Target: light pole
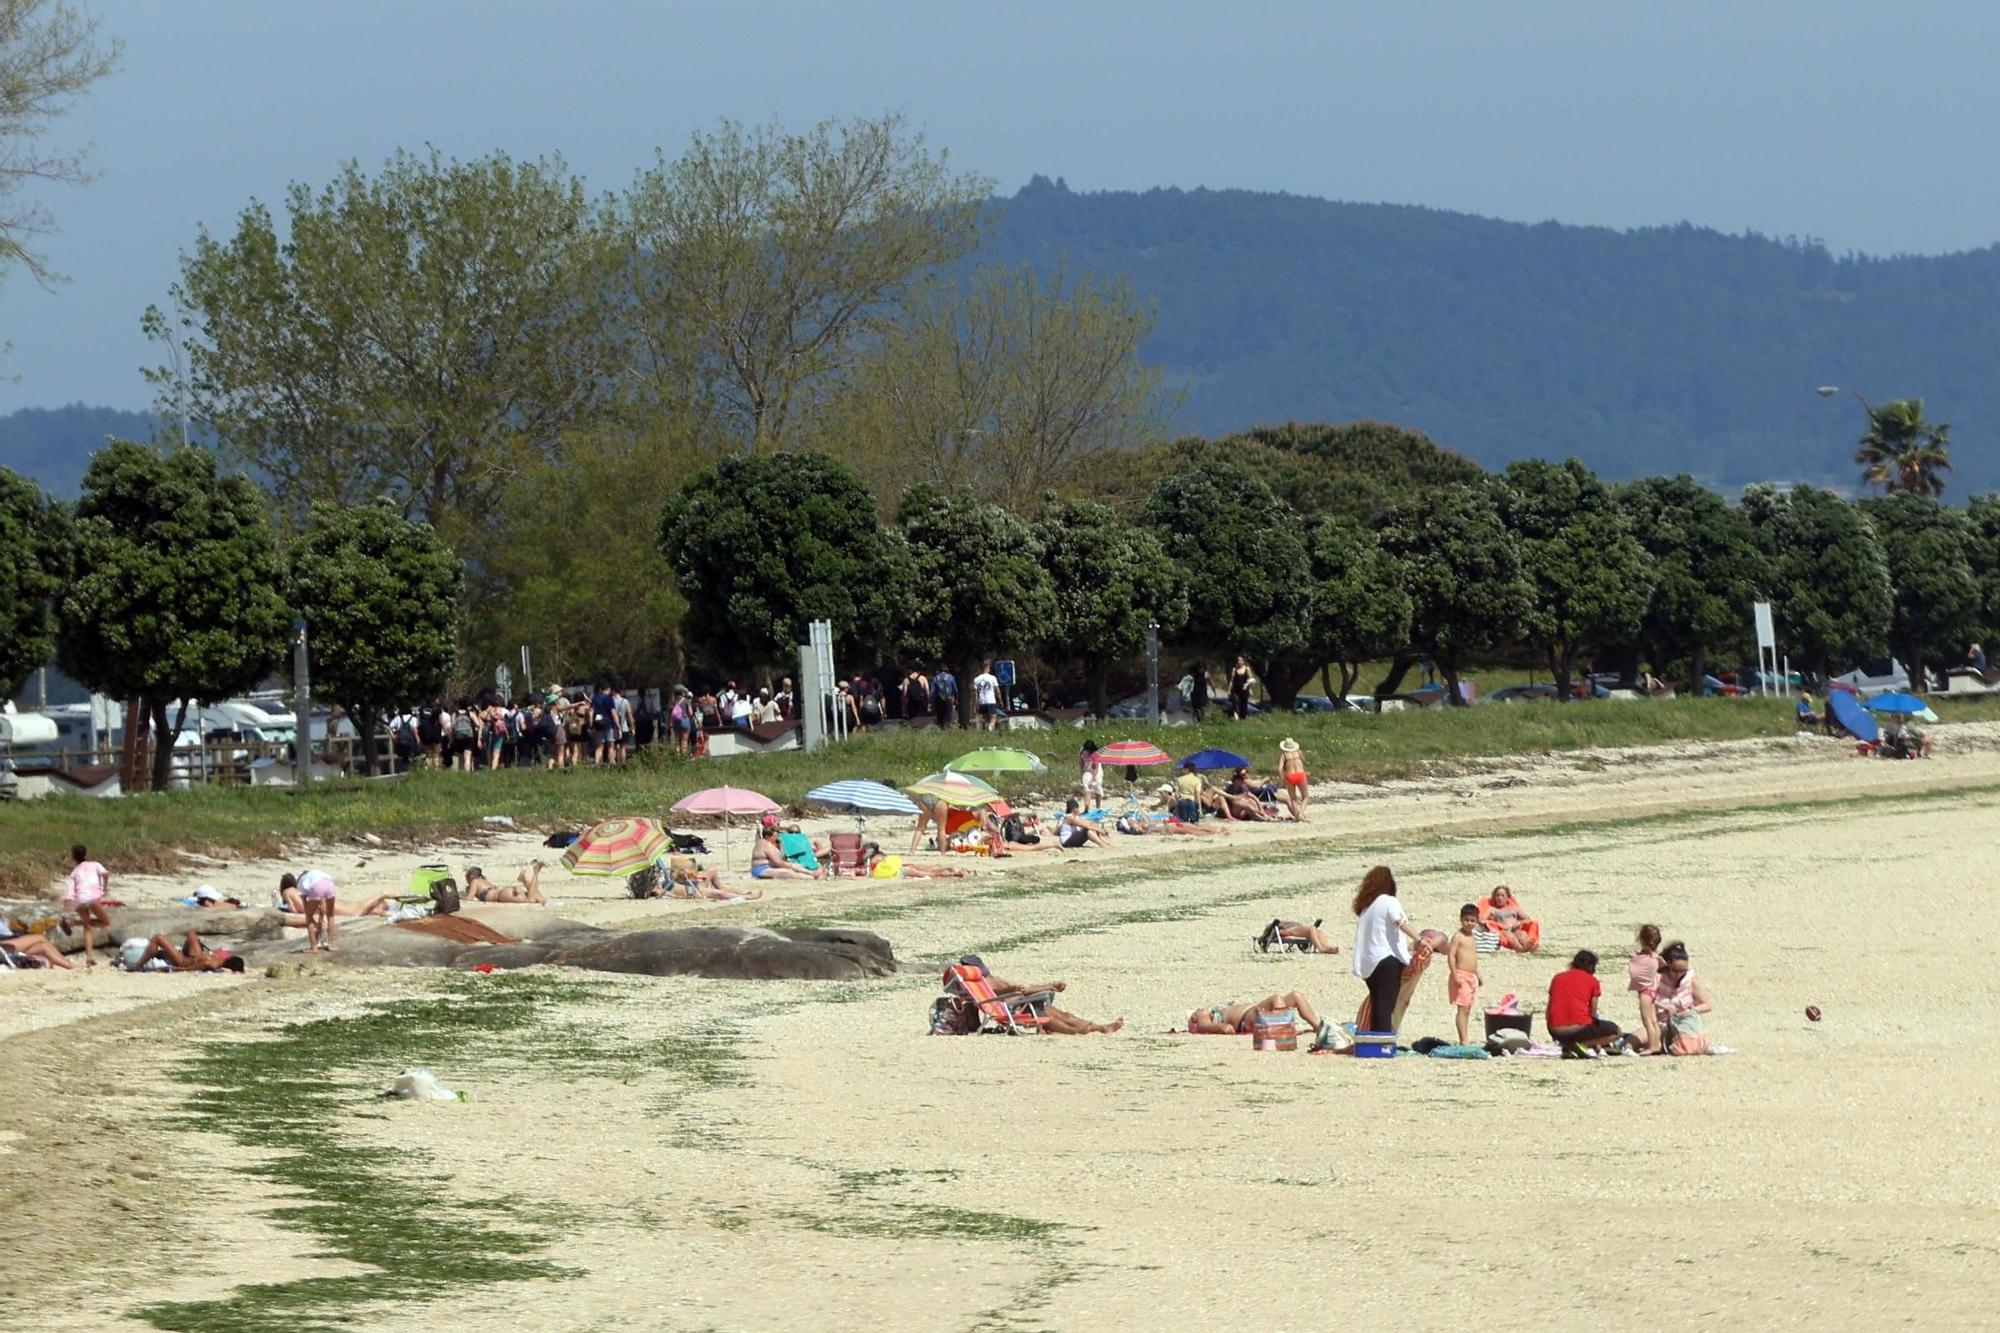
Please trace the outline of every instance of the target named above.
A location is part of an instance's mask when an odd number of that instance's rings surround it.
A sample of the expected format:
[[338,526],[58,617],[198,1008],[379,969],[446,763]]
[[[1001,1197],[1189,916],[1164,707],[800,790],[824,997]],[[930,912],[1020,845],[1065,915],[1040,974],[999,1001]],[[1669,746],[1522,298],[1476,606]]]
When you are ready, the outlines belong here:
[[[1842,392],[1842,387],[1835,385],[1823,385],[1816,388],[1815,392],[1822,398],[1830,398]],[[1858,391],[1850,390],[1845,390],[1859,402],[1872,419],[1874,412],[1872,406]]]

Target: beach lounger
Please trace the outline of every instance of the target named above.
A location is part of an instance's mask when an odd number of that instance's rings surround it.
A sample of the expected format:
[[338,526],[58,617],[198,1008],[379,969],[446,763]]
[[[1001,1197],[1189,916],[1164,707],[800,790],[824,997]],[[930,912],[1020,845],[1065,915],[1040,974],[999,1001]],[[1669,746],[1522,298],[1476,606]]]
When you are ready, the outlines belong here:
[[976,1017],[970,1031],[981,1033],[998,1032],[1014,1035],[1027,1035],[1041,1032],[1045,1023],[1044,1013],[1055,997],[1053,992],[1045,991],[1002,998],[995,994],[988,977],[977,968],[951,964],[944,969],[943,979],[946,998],[963,1000],[973,1008]]

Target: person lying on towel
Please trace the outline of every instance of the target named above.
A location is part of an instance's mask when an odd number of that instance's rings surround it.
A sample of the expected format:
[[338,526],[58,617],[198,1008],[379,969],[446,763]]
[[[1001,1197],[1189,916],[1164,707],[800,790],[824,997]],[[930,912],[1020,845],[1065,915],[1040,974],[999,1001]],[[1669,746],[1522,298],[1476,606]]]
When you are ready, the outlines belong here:
[[1334,1042],[1332,1020],[1322,1020],[1310,1002],[1301,994],[1295,991],[1282,994],[1272,994],[1259,1001],[1244,1003],[1230,1001],[1197,1008],[1189,1013],[1187,1029],[1192,1034],[1237,1034],[1251,1031],[1258,1013],[1277,1014],[1293,1011],[1318,1035],[1314,1046],[1330,1046]]

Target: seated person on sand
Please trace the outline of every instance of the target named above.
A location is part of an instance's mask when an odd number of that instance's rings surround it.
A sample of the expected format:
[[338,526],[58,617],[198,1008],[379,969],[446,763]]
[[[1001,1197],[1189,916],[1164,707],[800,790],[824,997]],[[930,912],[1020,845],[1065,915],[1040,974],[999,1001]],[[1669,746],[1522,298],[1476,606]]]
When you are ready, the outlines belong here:
[[750,871],[754,879],[822,879],[828,871],[823,867],[816,871],[806,871],[792,865],[786,858],[774,821],[764,826],[752,856]]
[[481,866],[468,866],[466,873],[465,896],[482,903],[501,904],[546,904],[547,899],[539,887],[539,873],[545,863],[536,859],[528,868],[517,871],[517,879],[514,885],[500,886],[485,875]]
[[209,949],[196,932],[191,930],[186,933],[183,949],[176,949],[166,934],[153,934],[133,970],[143,970],[152,959],[164,959],[176,972],[204,972],[229,971],[241,973],[245,970],[245,960],[225,949]]
[[1815,699],[1810,692],[1801,690],[1796,706],[1796,722],[1799,727],[1811,730],[1826,729],[1827,719],[1815,709]]
[[670,886],[670,896],[729,902],[754,900],[763,897],[761,890],[742,890],[726,885],[718,869],[701,867],[698,863],[690,866],[668,867],[667,882]]
[[1341,950],[1322,931],[1323,918],[1310,924],[1297,921],[1274,919],[1255,941],[1260,950],[1265,952],[1290,942],[1304,942],[1309,952],[1337,955]]
[[1183,816],[1183,799],[1174,785],[1162,784],[1157,790],[1156,809],[1167,814],[1170,832],[1226,836],[1230,831],[1226,828],[1209,828],[1186,820]]
[[1063,849],[1074,850],[1089,845],[1104,847],[1110,846],[1110,838],[1094,822],[1083,817],[1080,812],[1080,802],[1075,798],[1067,798],[1064,813],[1059,819],[1056,829],[1056,844]]
[[[1044,1012],[1044,1031],[1058,1035],[1082,1035],[1117,1032],[1123,1028],[1123,1018],[1119,1017],[1107,1024],[1094,1023],[1050,1006]],[[1040,992],[1066,992],[1066,982],[1061,980],[1033,986],[1016,983],[999,977],[991,972],[977,955],[967,954],[958,960],[961,966],[974,967],[984,974],[996,994],[1003,1002],[1012,996],[1030,995]]]
[[796,868],[809,872],[820,871],[823,862],[831,859],[829,846],[816,842],[805,834],[797,823],[784,826],[778,836],[781,849],[787,861]]
[[1295,991],[1283,994],[1272,994],[1262,1000],[1248,1003],[1228,1002],[1195,1009],[1188,1016],[1187,1031],[1194,1034],[1234,1034],[1251,1032],[1257,1013],[1277,1014],[1293,1010],[1317,1034],[1315,1046],[1332,1045],[1332,1020],[1322,1020],[1302,994]]
[[1688,951],[1684,941],[1674,941],[1665,946],[1660,953],[1658,989],[1654,998],[1665,1052],[1677,1056],[1710,1054],[1712,1050],[1704,1016],[1711,1012],[1712,1004],[1708,993],[1692,972]]
[[901,857],[885,854],[878,843],[870,841],[863,845],[863,865],[869,877],[880,879],[910,878],[915,879],[940,878],[966,878],[969,872],[956,866],[925,867],[908,862]]
[[1254,785],[1246,768],[1237,768],[1221,793],[1229,814],[1234,818],[1247,820],[1268,821],[1275,817],[1266,811],[1266,803],[1276,801],[1276,789],[1272,784]]
[[66,957],[42,933],[27,931],[16,931],[14,924],[0,914],[0,951],[49,966],[65,969],[73,969]]
[[1906,719],[1899,713],[1890,716],[1881,733],[1879,753],[1885,758],[1904,759],[1930,758],[1933,741],[1908,725]]
[[1503,947],[1512,951],[1535,952],[1540,948],[1541,934],[1539,922],[1527,916],[1510,888],[1503,885],[1495,888],[1488,896],[1477,902],[1481,926],[1498,934]]

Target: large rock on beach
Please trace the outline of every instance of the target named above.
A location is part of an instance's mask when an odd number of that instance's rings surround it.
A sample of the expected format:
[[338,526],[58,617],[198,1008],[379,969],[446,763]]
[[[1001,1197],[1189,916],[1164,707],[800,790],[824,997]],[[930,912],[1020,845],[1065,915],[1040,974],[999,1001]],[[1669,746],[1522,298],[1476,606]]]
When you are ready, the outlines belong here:
[[[115,953],[118,946],[128,939],[148,940],[155,933],[166,934],[178,947],[189,930],[197,931],[205,940],[228,940],[230,947],[284,940],[284,928],[282,914],[269,908],[207,909],[177,906],[155,909],[113,908],[111,926],[93,932],[98,951]],[[81,929],[73,929],[67,936],[59,930],[48,931],[49,941],[66,954],[80,954],[84,943]]]
[[[601,939],[551,948],[538,962],[596,970],[660,976],[685,975],[737,980],[847,980],[891,975],[898,970],[889,941],[868,932],[824,930],[774,930],[734,927],[695,927],[608,933]],[[501,966],[498,947],[459,958],[457,966],[487,961]]]

